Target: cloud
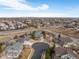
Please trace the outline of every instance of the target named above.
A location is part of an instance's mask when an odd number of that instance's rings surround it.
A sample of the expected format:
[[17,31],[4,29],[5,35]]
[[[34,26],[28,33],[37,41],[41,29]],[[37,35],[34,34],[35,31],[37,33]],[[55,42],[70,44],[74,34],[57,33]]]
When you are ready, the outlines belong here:
[[47,13],[42,12],[38,12],[36,13],[32,13],[28,15],[31,17],[33,16],[34,17],[68,17],[67,14],[61,13],[53,13],[55,12]]
[[23,3],[22,2],[26,1],[24,0],[0,0],[0,6],[6,6],[7,8],[5,9],[10,9],[19,10],[23,10],[34,11],[45,10],[49,8],[50,7],[46,4],[42,4],[39,6],[38,6],[35,8],[30,5]]
[[23,13],[15,13],[9,14],[3,13],[1,14],[0,12],[0,17],[73,17],[68,15],[69,14],[59,13],[49,13],[39,12],[33,13],[35,12],[31,12],[27,14],[28,13],[25,13],[21,14]]

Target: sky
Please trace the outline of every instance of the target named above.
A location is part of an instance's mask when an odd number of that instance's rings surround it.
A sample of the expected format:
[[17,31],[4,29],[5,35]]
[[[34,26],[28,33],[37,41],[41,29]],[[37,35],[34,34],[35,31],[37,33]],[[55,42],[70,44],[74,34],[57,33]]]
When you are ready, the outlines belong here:
[[0,0],[0,17],[79,17],[79,0]]

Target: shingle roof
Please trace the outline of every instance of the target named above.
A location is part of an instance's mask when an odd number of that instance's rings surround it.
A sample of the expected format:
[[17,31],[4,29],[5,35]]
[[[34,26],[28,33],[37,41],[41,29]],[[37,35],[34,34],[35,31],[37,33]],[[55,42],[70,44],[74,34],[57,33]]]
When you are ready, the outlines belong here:
[[11,53],[11,56],[14,52],[15,55],[15,52],[18,56],[20,54],[22,49],[23,49],[23,45],[19,42],[18,42],[10,46],[8,46],[5,50],[5,54],[9,56]]
[[55,49],[55,54],[56,56],[54,57],[58,58],[64,55],[68,54],[72,56],[77,59],[78,59],[78,55],[74,54],[72,49],[68,48],[58,47],[56,48]]

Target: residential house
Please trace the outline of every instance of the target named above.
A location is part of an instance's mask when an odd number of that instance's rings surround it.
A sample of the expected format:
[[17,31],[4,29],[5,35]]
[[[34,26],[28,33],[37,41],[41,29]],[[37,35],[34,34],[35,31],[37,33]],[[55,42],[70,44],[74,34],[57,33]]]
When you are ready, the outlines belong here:
[[7,25],[4,23],[0,23],[0,30],[7,30],[8,29],[8,25]]
[[6,57],[11,58],[11,59],[14,58],[18,58],[21,52],[22,52],[23,46],[20,42],[18,42],[14,44],[9,46],[5,49],[5,53]]
[[79,59],[79,56],[74,53],[72,49],[68,48],[58,47],[54,49],[55,51],[54,55],[53,53],[52,55],[52,59]]
[[62,54],[61,59],[75,59],[77,58],[70,54],[64,54],[66,55],[63,55]]
[[42,37],[43,36],[42,31],[35,31],[31,34],[37,39],[38,39]]

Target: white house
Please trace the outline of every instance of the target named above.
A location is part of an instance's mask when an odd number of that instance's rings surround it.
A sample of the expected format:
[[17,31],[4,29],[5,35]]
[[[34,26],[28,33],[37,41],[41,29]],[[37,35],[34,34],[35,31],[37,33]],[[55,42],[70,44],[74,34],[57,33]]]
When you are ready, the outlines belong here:
[[4,23],[0,23],[0,30],[7,30],[8,29],[8,25],[7,25]]
[[64,54],[66,55],[63,55],[62,54],[61,59],[75,59],[77,58],[70,54]]
[[23,46],[20,42],[18,42],[10,46],[8,46],[5,50],[5,54],[7,57],[12,59],[13,58],[18,58],[21,52],[22,52]]

